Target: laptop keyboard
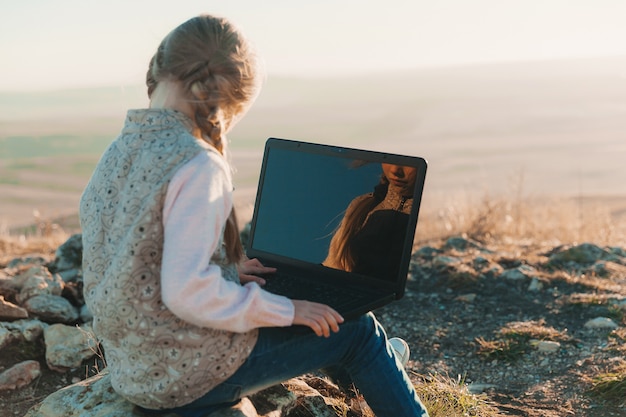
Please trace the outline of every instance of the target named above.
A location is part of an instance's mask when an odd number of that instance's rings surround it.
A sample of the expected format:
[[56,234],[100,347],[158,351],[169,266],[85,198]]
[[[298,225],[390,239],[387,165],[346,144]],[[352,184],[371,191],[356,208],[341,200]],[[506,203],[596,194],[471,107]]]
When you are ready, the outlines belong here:
[[359,302],[364,299],[368,298],[368,294],[356,291],[355,289],[344,288],[330,285],[323,283],[297,277],[286,274],[277,273],[263,277],[267,283],[262,287],[266,290],[273,293],[285,296],[291,299],[298,299],[321,303],[328,305],[336,309]]

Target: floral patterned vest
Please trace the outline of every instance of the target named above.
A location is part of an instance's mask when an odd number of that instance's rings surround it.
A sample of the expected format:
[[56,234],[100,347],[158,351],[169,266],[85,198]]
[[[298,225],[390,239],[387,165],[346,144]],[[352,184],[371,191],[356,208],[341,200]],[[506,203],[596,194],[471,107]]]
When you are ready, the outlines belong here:
[[[190,120],[181,113],[170,109],[129,110],[122,133],[106,150],[81,198],[80,211],[83,245],[84,298],[94,317],[93,328],[103,346],[113,388],[131,402],[150,409],[172,408],[192,402],[232,375],[249,355],[257,339],[257,331],[238,333],[199,327],[183,321],[167,309],[161,298],[160,273],[163,244],[162,210],[169,182],[178,169],[200,152],[217,152],[213,148],[192,136]],[[227,263],[223,245],[214,255],[211,261],[220,266],[226,279],[238,281],[237,268]]]

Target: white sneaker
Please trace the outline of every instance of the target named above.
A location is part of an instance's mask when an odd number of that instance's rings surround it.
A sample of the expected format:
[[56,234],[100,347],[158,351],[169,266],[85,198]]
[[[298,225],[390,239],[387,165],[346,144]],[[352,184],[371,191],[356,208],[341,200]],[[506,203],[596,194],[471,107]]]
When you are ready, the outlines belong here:
[[407,343],[402,339],[397,337],[393,337],[388,340],[393,349],[394,352],[397,358],[404,368],[409,361],[410,353],[410,349]]

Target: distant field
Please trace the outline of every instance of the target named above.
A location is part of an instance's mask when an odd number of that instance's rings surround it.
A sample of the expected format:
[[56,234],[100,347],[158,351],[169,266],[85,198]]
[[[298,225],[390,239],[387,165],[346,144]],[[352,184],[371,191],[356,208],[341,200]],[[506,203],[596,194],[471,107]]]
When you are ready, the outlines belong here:
[[[624,213],[626,189],[624,160],[626,156],[626,85],[623,78],[624,59],[597,61],[572,61],[500,65],[413,71],[348,78],[288,79],[270,77],[255,106],[230,135],[238,202],[249,212],[253,201],[264,140],[271,136],[421,155],[430,161],[423,209],[434,212],[452,202],[479,200],[487,196],[510,195],[516,198],[539,198],[546,196],[604,199],[617,214]],[[48,218],[75,215],[79,196],[100,154],[119,131],[126,109],[146,106],[144,87],[136,87],[0,95],[0,231],[33,222],[33,210]]]

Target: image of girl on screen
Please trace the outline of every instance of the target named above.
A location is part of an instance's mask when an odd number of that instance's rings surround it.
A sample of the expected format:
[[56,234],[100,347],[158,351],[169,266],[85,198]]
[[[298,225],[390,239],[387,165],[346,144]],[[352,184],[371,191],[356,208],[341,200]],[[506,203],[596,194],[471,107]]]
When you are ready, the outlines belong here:
[[328,256],[322,265],[387,280],[396,280],[403,245],[405,244],[408,221],[413,202],[413,194],[417,171],[414,167],[386,164],[382,164],[382,173],[379,184],[375,186],[373,192],[355,198],[350,204],[331,241]]

